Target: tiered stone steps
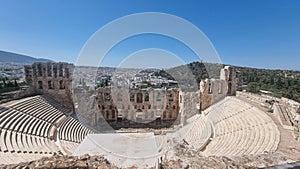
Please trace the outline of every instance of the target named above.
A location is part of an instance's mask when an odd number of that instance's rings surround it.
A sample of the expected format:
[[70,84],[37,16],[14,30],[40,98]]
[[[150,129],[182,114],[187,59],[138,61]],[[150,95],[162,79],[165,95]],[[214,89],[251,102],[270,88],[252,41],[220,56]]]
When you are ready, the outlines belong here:
[[94,133],[94,132],[73,118],[69,117],[63,122],[63,123],[59,129],[59,139],[62,140],[69,141],[77,143],[79,143],[84,139],[87,134],[91,134]]
[[[80,124],[78,121],[71,117],[66,116],[70,113],[69,109],[61,105],[51,98],[44,96],[34,96],[0,105],[0,164],[10,164],[34,160],[47,156],[51,156],[55,153],[60,152],[62,147],[64,153],[65,152],[72,153],[88,133],[93,133],[90,129]],[[58,138],[63,140],[56,140],[57,128],[59,128]],[[65,118],[65,122],[61,123]]]
[[184,138],[184,140],[194,147],[194,148],[199,150],[203,149],[208,142],[213,133],[211,124],[208,119],[205,118],[201,116],[199,116],[199,118],[194,121],[191,128],[188,130],[186,135]]
[[219,111],[211,111],[208,117],[212,117],[212,120],[216,122],[215,129],[214,137],[204,152],[207,156],[215,155],[218,156],[237,156],[253,154],[254,155],[260,154],[266,152],[275,152],[279,143],[280,139],[280,135],[279,131],[277,127],[270,117],[268,116],[261,110],[233,97],[228,97],[226,101],[222,106],[218,106]]

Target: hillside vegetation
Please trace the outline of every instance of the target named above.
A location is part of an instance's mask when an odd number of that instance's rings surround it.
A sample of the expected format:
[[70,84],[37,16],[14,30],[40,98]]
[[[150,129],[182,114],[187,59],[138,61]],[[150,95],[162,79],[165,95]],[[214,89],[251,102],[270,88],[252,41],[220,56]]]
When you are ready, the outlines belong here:
[[[261,90],[271,91],[275,97],[285,97],[300,102],[300,71],[283,70],[279,70],[261,69],[244,67],[234,66],[238,72],[239,84],[239,89],[241,90],[246,89],[248,92],[257,93]],[[187,65],[193,74],[198,84],[201,79],[210,78],[219,78],[219,73],[221,69],[224,65],[220,64],[205,63],[199,62],[193,62]],[[183,66],[173,68],[169,70],[171,71],[180,70]]]
[[278,97],[285,97],[300,102],[300,71],[274,70],[260,69],[241,67],[235,67],[240,71],[239,75],[240,81],[243,86],[244,84],[243,88],[250,92],[256,93],[260,90],[265,90],[273,92],[273,96]]

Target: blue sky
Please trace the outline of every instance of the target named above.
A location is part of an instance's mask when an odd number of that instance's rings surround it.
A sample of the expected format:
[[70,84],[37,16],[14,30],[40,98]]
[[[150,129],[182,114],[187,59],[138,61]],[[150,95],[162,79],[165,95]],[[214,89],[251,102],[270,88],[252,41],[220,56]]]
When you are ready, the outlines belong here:
[[[47,58],[57,61],[75,62],[83,46],[92,34],[106,24],[120,17],[139,12],[160,12],[172,14],[185,19],[192,23],[205,33],[215,47],[223,63],[228,64],[262,68],[270,68],[293,69],[300,70],[300,0],[248,0],[208,1],[150,0],[115,0],[81,1],[53,0],[49,1],[31,0],[24,1],[18,0],[0,0],[0,50],[10,51],[37,57]],[[186,63],[195,60],[193,53],[180,43],[162,36],[146,35],[142,37],[133,37],[116,46],[107,56],[104,61],[104,65],[117,66],[122,56],[126,56],[135,51],[145,48],[161,48],[183,56]]]

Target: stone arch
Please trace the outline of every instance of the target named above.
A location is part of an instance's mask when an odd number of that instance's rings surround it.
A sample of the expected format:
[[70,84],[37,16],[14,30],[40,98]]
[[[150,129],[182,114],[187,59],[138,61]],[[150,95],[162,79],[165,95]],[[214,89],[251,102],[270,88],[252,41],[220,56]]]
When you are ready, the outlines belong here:
[[142,103],[143,101],[143,94],[140,92],[139,91],[136,95],[136,99],[137,97],[136,102],[138,103]]

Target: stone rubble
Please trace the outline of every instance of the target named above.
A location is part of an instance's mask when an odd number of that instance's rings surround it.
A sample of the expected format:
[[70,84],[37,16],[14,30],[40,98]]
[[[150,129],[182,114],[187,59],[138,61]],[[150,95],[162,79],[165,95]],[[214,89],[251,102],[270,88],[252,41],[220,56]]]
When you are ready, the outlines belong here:
[[[181,168],[189,169],[223,169],[227,168],[236,169],[255,169],[260,167],[271,166],[280,164],[284,164],[292,161],[287,158],[283,155],[279,153],[266,153],[261,155],[255,156],[250,156],[232,157],[234,158],[212,156],[208,157],[203,156],[201,153],[193,149],[188,145],[183,143],[177,145],[171,150],[170,150],[163,155],[161,164],[160,169],[183,169]],[[7,165],[0,165],[0,168],[7,169],[50,169],[54,168],[63,169],[76,169],[119,169],[114,165],[113,165],[107,160],[102,156],[91,156],[87,154],[82,156],[74,157],[76,156],[67,156],[56,154],[51,157],[46,157],[39,160],[23,163]],[[132,167],[128,169],[135,169],[138,167]]]
[[62,169],[73,168],[88,169],[86,168],[95,169],[117,169],[117,167],[113,165],[110,164],[104,157],[100,156],[93,156],[85,155],[77,157],[71,156],[65,156],[57,155],[57,154],[51,157],[46,157],[39,160],[24,163],[8,165],[0,165],[0,168],[7,169],[44,169],[57,168]]
[[289,159],[285,156],[279,153],[267,153],[255,156],[253,155],[237,157],[219,157],[215,156],[205,157],[202,153],[197,151],[190,146],[182,142],[178,144],[172,149],[168,150],[165,154],[162,159],[162,168],[171,169],[191,168],[194,169],[209,169],[207,168],[216,169],[230,168],[247,169],[255,169],[255,168],[271,166],[288,163],[294,161]]

